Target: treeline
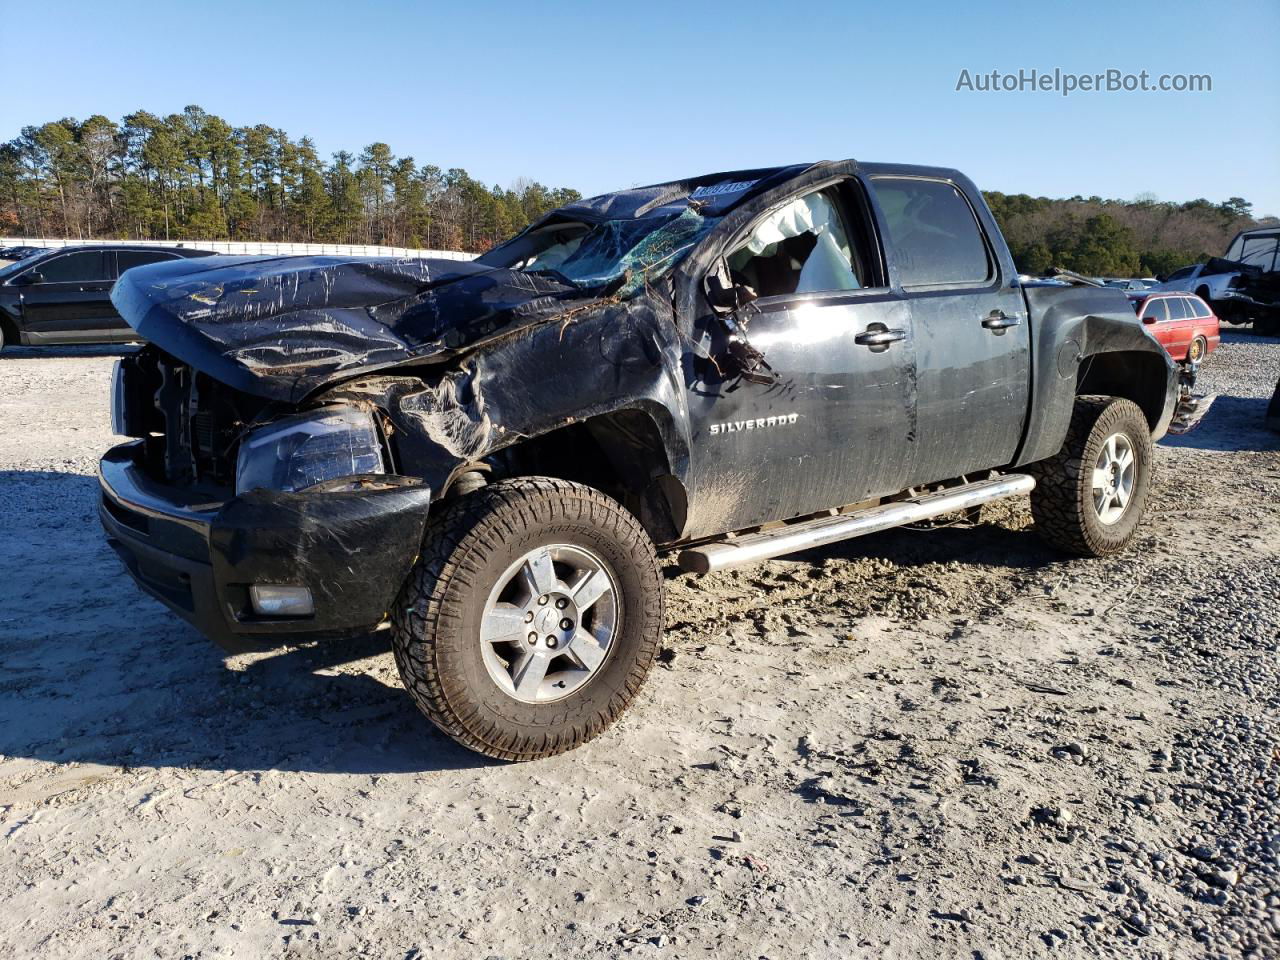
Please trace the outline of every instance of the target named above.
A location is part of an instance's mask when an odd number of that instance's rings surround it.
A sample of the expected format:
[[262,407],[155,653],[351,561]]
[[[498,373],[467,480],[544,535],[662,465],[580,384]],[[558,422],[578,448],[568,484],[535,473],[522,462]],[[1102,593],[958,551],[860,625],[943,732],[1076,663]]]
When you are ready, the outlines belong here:
[[358,156],[342,151],[322,160],[310,138],[291,139],[285,131],[267,126],[236,127],[194,105],[164,118],[141,110],[116,122],[98,114],[80,122],[71,118],[24,128],[18,137],[0,146],[0,235],[138,239],[211,239],[378,244],[422,248],[482,251],[513,234],[543,213],[579,197],[578,192],[520,179],[508,189],[481,184],[460,168],[445,169],[394,155],[386,143],[369,144]]
[[1257,223],[1251,215],[1251,204],[1237,196],[1217,205],[1203,199],[1182,203],[1159,202],[1154,196],[1141,196],[1133,201],[1105,200],[1100,197],[1057,199],[991,192],[984,195],[1022,272],[1039,276],[1055,265],[1093,276],[1133,277],[1166,275],[1181,266],[1222,255],[1236,233]]
[[[194,105],[164,118],[141,110],[116,122],[98,114],[81,121],[70,118],[24,128],[16,138],[0,146],[0,235],[138,239],[186,239],[354,243],[480,252],[505,239],[547,211],[579,197],[577,191],[521,180],[506,189],[477,182],[461,168],[445,169],[394,155],[387,143],[372,143],[356,155],[342,151],[322,160],[310,138],[292,139],[282,130],[263,125],[238,128]],[[1202,199],[1176,205],[1145,196],[1130,202],[1078,197],[1063,200],[996,193],[985,194],[1022,271],[1036,275],[1058,265],[1090,275],[1139,276],[1166,274],[1181,265],[1221,254],[1236,231],[1254,224],[1249,202],[1237,197],[1217,205]]]

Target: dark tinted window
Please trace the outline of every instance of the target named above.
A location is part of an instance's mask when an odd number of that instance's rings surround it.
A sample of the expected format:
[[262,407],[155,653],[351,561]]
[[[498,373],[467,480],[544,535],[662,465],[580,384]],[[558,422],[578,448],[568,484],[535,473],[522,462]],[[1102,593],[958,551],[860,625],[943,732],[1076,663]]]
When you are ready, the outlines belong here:
[[1260,267],[1264,270],[1269,271],[1273,269],[1278,239],[1274,236],[1257,237],[1245,238],[1240,262]]
[[1209,305],[1199,298],[1189,298],[1188,305],[1193,311],[1195,316],[1201,318],[1207,318],[1213,315]]
[[975,216],[966,199],[952,184],[940,181],[888,178],[876,178],[873,185],[887,222],[888,243],[892,244],[904,285],[981,283],[991,278],[992,270],[985,243]]
[[36,266],[35,270],[43,275],[45,282],[96,282],[110,279],[106,266],[107,255],[100,251],[84,251],[56,257]]
[[167,260],[176,259],[175,255],[166,252],[156,251],[117,251],[116,256],[117,260],[118,274],[122,274],[130,268]]
[[1155,298],[1147,301],[1143,314],[1144,319],[1150,319],[1156,322],[1161,322],[1168,319],[1167,300],[1163,298]]
[[1187,302],[1186,298],[1180,297],[1167,298],[1170,320],[1179,320],[1188,319],[1192,315],[1187,308]]
[[1192,275],[1195,269],[1195,265],[1182,268],[1174,272],[1167,277],[1167,281],[1172,281],[1184,279]]

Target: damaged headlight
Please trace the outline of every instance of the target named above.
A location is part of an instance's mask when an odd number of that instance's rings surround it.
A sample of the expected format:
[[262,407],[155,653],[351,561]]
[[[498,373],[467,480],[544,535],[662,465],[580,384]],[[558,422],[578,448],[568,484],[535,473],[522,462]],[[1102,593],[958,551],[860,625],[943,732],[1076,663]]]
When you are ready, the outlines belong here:
[[356,475],[387,473],[382,444],[375,421],[369,413],[353,407],[331,407],[283,418],[253,431],[241,442],[236,471],[236,488],[238,495],[259,488],[281,491],[298,491],[329,480]]

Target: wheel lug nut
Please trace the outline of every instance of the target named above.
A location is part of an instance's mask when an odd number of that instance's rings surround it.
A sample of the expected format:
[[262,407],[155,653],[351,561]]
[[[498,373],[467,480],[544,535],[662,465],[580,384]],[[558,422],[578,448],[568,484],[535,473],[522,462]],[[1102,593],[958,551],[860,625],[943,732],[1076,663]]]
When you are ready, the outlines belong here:
[[528,623],[532,622],[534,618],[534,614],[530,611],[525,614],[525,622]]
[[530,644],[536,644],[538,638],[536,632],[530,632],[528,635],[528,640]]
[[552,648],[556,648],[558,644],[557,638],[550,635],[546,637],[546,643],[547,647]]
[[561,620],[560,625],[561,629],[567,631],[573,629],[573,622],[567,618]]
[[549,598],[545,595],[538,597],[538,605],[547,605]]
[[557,599],[555,604],[557,608],[562,610],[566,608],[568,604],[568,600],[562,597]]

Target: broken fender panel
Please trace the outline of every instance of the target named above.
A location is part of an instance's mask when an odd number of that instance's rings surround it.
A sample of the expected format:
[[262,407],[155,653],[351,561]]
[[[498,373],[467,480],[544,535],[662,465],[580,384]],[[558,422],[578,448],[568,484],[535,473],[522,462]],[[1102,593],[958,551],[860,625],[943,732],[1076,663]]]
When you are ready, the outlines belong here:
[[443,493],[460,470],[523,440],[622,411],[640,411],[653,423],[667,471],[683,484],[688,483],[689,459],[687,426],[680,414],[684,404],[680,336],[663,304],[670,301],[659,286],[652,295],[627,302],[594,304],[560,322],[539,325],[472,353],[447,368],[402,375],[389,371],[344,382],[318,394],[317,400],[371,405],[387,418],[399,472],[422,477],[431,488]]

